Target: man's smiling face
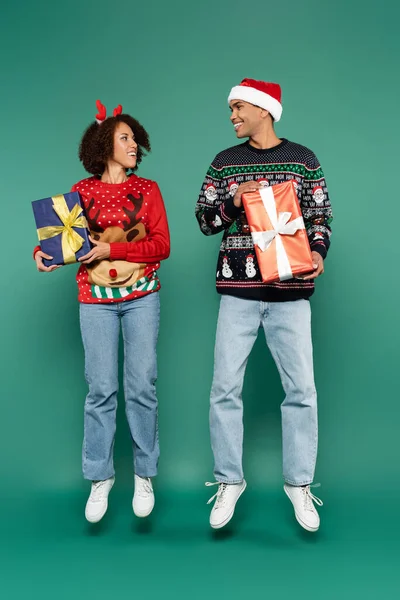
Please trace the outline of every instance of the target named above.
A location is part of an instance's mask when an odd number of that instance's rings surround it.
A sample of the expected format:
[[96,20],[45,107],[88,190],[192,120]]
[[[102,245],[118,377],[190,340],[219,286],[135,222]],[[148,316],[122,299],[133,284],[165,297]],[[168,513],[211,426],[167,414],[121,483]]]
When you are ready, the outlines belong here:
[[231,116],[230,119],[233,125],[238,138],[250,137],[255,135],[259,130],[263,122],[262,115],[265,111],[259,107],[241,100],[236,100],[232,99],[230,103]]

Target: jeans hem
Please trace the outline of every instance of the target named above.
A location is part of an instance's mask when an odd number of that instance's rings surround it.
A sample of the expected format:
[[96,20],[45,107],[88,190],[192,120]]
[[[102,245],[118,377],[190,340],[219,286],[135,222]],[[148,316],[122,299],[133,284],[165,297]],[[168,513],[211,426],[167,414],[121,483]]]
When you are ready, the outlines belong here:
[[156,472],[150,472],[150,475],[148,471],[141,473],[143,472],[138,472],[136,469],[133,473],[139,477],[144,478],[153,478],[157,476],[159,474]]
[[313,481],[312,479],[307,481],[299,482],[295,482],[292,480],[291,480],[284,478],[285,483],[297,487],[308,485],[310,485],[314,482]]
[[224,483],[230,485],[235,484],[239,484],[243,482],[244,480],[244,478],[237,480],[228,480],[215,477],[216,481],[219,483]]
[[84,481],[85,480],[92,481],[105,481],[114,477],[115,477],[115,473],[113,473],[105,477],[91,477],[86,474],[83,474]]

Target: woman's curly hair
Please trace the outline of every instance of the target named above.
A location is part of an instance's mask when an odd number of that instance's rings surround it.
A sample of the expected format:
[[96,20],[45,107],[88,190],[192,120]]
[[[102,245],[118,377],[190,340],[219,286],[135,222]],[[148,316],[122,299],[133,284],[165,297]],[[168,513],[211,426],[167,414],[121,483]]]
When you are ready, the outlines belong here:
[[132,129],[137,147],[137,160],[135,168],[131,171],[135,171],[145,155],[144,151],[151,152],[151,147],[148,133],[140,123],[128,114],[122,114],[117,116],[108,118],[99,125],[96,121],[87,128],[82,137],[79,148],[79,157],[86,171],[94,175],[102,175],[105,169],[108,160],[112,158],[114,153],[114,133],[118,123],[123,122]]

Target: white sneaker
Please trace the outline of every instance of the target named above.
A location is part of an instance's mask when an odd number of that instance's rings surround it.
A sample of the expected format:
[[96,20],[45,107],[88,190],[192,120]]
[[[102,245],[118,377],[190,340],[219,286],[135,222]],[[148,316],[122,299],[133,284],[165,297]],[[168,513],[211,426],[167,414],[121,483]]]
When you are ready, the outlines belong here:
[[155,499],[151,479],[149,478],[143,478],[135,474],[134,478],[135,484],[134,494],[132,504],[134,513],[136,516],[141,518],[149,516],[153,509],[155,504]]
[[296,519],[301,526],[308,531],[313,532],[318,531],[320,524],[320,518],[314,505],[314,501],[319,506],[323,506],[323,502],[311,493],[310,486],[293,486],[285,482],[284,486],[284,490],[291,501],[293,505]]
[[206,482],[206,486],[219,485],[218,490],[216,494],[210,498],[207,504],[210,504],[215,498],[215,503],[210,515],[210,524],[212,528],[217,529],[224,527],[231,519],[234,513],[236,504],[239,498],[245,490],[247,485],[245,479],[241,483],[235,484],[231,484],[216,482],[212,483]]
[[102,519],[108,508],[108,495],[114,484],[115,478],[114,477],[101,481],[92,481],[91,492],[86,505],[85,512],[85,516],[88,521],[92,523],[98,522]]

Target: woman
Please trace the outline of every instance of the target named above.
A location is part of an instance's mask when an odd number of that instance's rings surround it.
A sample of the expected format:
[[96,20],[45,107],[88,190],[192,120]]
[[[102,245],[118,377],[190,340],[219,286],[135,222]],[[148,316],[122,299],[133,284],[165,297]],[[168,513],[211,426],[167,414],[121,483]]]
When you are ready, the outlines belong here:
[[[154,507],[154,494],[151,479],[156,475],[159,455],[156,386],[157,372],[156,349],[159,325],[159,279],[157,273],[160,261],[168,258],[170,250],[169,230],[163,200],[157,183],[134,174],[143,157],[144,150],[150,151],[150,141],[147,133],[140,123],[127,114],[122,114],[122,106],[114,110],[113,117],[106,118],[106,108],[97,100],[98,115],[82,136],[78,157],[92,176],[75,184],[71,189],[80,193],[85,206],[93,247],[91,251],[80,259],[81,265],[77,274],[80,308],[80,325],[85,354],[85,375],[89,388],[84,411],[83,477],[92,481],[91,492],[86,505],[85,516],[91,523],[100,521],[107,510],[109,493],[114,483],[113,449],[116,421],[118,382],[118,344],[121,325],[124,345],[124,385],[126,412],[133,443],[135,490],[133,500],[133,512],[140,517],[147,517]],[[38,271],[53,271],[57,266],[45,267],[43,258],[52,258],[40,251],[40,246],[34,250]]]

